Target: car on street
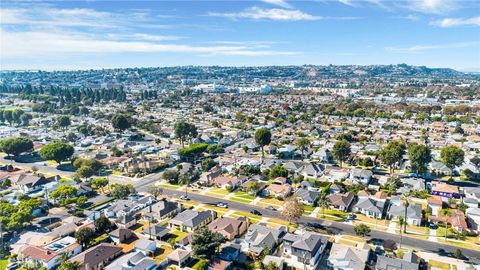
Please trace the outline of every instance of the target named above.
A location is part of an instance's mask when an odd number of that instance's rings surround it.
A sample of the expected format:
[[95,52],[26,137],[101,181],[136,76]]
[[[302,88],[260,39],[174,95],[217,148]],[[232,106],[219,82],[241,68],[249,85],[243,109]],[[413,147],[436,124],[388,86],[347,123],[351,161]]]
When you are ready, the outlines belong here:
[[274,211],[278,210],[272,206],[268,206],[266,207],[265,208],[265,209],[273,211]]
[[180,198],[180,199],[188,201],[189,200],[191,199],[186,195],[182,195]]
[[263,214],[257,210],[253,209],[249,212],[252,214],[260,216]]
[[228,208],[228,204],[221,202],[220,202],[216,204],[217,207],[226,208]]

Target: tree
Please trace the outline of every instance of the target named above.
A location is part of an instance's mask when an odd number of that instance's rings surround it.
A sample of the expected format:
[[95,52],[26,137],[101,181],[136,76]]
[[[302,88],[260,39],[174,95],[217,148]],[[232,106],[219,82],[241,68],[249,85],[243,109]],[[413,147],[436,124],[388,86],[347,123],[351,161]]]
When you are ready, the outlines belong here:
[[95,226],[97,231],[101,233],[103,233],[107,231],[112,225],[109,219],[103,215],[102,215],[96,220],[95,221]]
[[78,168],[85,166],[89,167],[96,173],[101,170],[104,166],[105,165],[101,162],[93,158],[92,159],[88,159],[76,158],[73,163],[73,167],[74,166]]
[[277,270],[280,268],[272,261],[270,261],[265,267],[264,265],[264,269],[267,270]]
[[124,199],[130,195],[136,193],[136,191],[132,184],[128,184],[124,185],[116,183],[116,184],[111,185],[111,195],[117,199]]
[[305,138],[299,138],[295,143],[296,146],[300,149],[302,153],[302,156],[305,160],[305,156],[304,153],[308,148],[310,146],[310,142],[309,139]]
[[94,235],[94,233],[92,229],[88,227],[84,227],[80,229],[75,233],[75,237],[77,241],[82,247],[87,248],[93,239]]
[[178,183],[178,179],[180,174],[179,170],[178,170],[174,168],[173,169],[169,169],[164,171],[162,175],[162,177],[170,183],[172,184],[176,184]]
[[265,128],[260,128],[258,129],[257,129],[254,135],[255,142],[261,147],[262,155],[262,162],[263,164],[264,154],[264,146],[269,145],[271,141],[271,133],[269,129]]
[[40,157],[45,160],[55,160],[60,165],[62,161],[66,160],[72,156],[74,152],[74,147],[69,144],[59,142],[55,142],[46,145],[41,148],[40,153]]
[[347,160],[351,153],[351,149],[349,141],[343,140],[335,143],[332,150],[332,154],[335,159],[339,161],[340,161],[340,165],[342,168],[343,162]]
[[288,176],[288,172],[287,168],[286,168],[282,165],[274,165],[270,171],[269,174],[269,178],[272,179],[279,177],[286,177]]
[[297,196],[293,195],[288,198],[284,204],[283,211],[282,209],[281,215],[290,223],[297,221],[303,214],[304,210],[303,204],[299,199]]
[[179,121],[175,123],[174,128],[175,138],[176,136],[179,140],[182,146],[182,149],[184,146],[184,142],[189,138],[195,138],[198,134],[195,125],[188,123],[184,121]]
[[25,113],[21,115],[20,119],[22,123],[22,125],[27,126],[28,126],[31,119],[32,119],[32,115],[28,113]]
[[202,228],[195,233],[192,238],[192,248],[196,256],[203,258],[211,258],[217,251],[220,245],[226,241],[222,234],[210,231],[208,228]]
[[159,197],[163,195],[163,188],[159,186],[151,186],[150,188],[150,192],[154,197],[154,198],[158,200]]
[[79,268],[80,264],[79,262],[75,261],[74,262],[67,260],[63,260],[57,269],[58,270],[77,270]]
[[427,172],[428,166],[432,158],[431,156],[431,152],[429,147],[425,145],[413,143],[408,148],[408,155],[410,160],[410,164],[413,171],[418,175],[423,175]]
[[205,172],[209,170],[218,164],[216,161],[211,158],[206,158],[202,160],[201,165],[203,171]]
[[450,175],[450,179],[452,179],[453,175],[453,171],[455,167],[460,166],[463,164],[465,155],[463,150],[455,146],[447,146],[449,147],[442,148],[440,153],[440,157],[443,164],[449,168],[452,172]]
[[93,180],[92,179],[91,184],[92,188],[97,189],[101,189],[103,192],[103,188],[107,186],[109,182],[108,179],[104,178],[97,178]]
[[71,121],[69,116],[63,115],[58,117],[57,116],[56,122],[59,127],[65,130],[67,127],[71,125]]
[[404,230],[402,228],[406,223],[405,217],[403,216],[399,216],[398,218],[398,222],[401,228],[400,231],[400,248],[401,248],[403,240],[403,236]]
[[94,175],[95,173],[95,171],[91,168],[93,167],[87,166],[82,166],[76,170],[77,175],[82,178],[88,178]]
[[77,191],[75,187],[70,185],[62,185],[50,193],[50,198],[51,198],[63,205],[70,203],[70,199],[72,199],[77,196]]
[[402,143],[394,141],[387,143],[387,145],[379,152],[379,157],[383,164],[384,164],[390,168],[390,173],[392,174],[394,170],[395,165],[401,161],[405,152],[405,145]]
[[359,224],[354,227],[354,232],[358,235],[364,237],[368,235],[371,231],[371,230],[368,225],[363,224]]
[[195,160],[207,150],[208,146],[208,144],[202,143],[196,143],[198,144],[193,144],[187,147],[182,148],[179,150],[179,154],[182,159],[186,159],[195,161]]
[[325,209],[328,209],[330,206],[330,200],[327,196],[327,193],[325,192],[321,192],[318,201],[318,205],[322,210],[322,214],[324,218],[325,214]]
[[17,156],[21,154],[21,153],[28,152],[32,151],[34,147],[31,139],[22,137],[17,137],[19,138],[13,138],[5,139],[0,141],[0,151],[4,152],[5,153],[9,156],[10,155]]
[[121,114],[118,113],[114,115],[111,120],[111,123],[114,129],[119,131],[123,131],[131,127],[131,124],[128,118],[125,116]]

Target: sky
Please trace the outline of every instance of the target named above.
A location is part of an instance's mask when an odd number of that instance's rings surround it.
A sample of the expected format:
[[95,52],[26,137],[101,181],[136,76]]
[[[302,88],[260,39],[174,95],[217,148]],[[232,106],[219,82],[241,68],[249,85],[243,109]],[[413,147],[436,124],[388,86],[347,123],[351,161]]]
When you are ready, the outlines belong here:
[[70,70],[127,67],[143,67],[201,65],[240,66],[291,65],[314,64],[319,65],[346,65],[397,64],[402,63],[432,67],[446,67],[464,71],[480,71],[480,1],[428,0],[328,0],[305,1],[281,0],[237,1],[232,0],[216,1],[93,1],[18,1],[2,0],[0,11],[0,70]]

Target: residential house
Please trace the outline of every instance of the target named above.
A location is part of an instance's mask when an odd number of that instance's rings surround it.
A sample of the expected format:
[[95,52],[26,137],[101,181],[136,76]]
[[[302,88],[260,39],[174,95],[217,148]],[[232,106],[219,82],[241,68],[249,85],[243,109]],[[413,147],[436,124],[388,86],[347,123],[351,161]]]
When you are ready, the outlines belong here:
[[243,176],[238,177],[236,176],[219,176],[213,179],[213,184],[218,187],[221,188],[234,190],[242,184],[247,180],[247,178]]
[[468,223],[473,231],[477,232],[478,234],[480,231],[480,208],[469,208],[467,209],[466,210],[466,215]]
[[328,239],[322,235],[310,232],[307,232],[302,235],[299,235],[288,233],[283,237],[283,253],[287,264],[293,267],[301,269],[305,269],[314,270],[319,268],[319,264],[323,255],[325,248],[328,243]]
[[150,236],[154,239],[160,240],[162,239],[170,233],[170,229],[165,227],[158,224],[153,224],[151,225],[146,227],[141,233],[143,235],[150,237]]
[[399,258],[395,258],[384,256],[379,255],[378,257],[377,255],[377,260],[375,266],[375,270],[419,270],[419,265],[418,258],[415,254],[414,257],[417,258],[417,261],[413,261],[407,260],[406,256],[403,256],[405,257],[401,259]]
[[283,227],[276,229],[268,227],[265,223],[257,223],[250,226],[245,236],[244,240],[248,247],[249,252],[257,256],[261,254],[267,248],[272,251],[280,244],[283,237],[287,230]]
[[191,232],[197,230],[197,229],[205,226],[216,218],[216,212],[209,210],[199,212],[192,210],[185,210],[173,218],[169,221],[169,228],[178,230],[186,232]]
[[353,210],[360,212],[368,217],[376,218],[379,219],[383,219],[386,204],[386,200],[384,199],[373,197],[367,197],[361,196],[359,195],[358,201],[355,206]]
[[259,181],[254,179],[250,179],[243,183],[239,188],[241,191],[246,192],[250,194],[255,196],[256,195],[260,192],[264,190],[267,185],[266,186],[266,182],[262,181]]
[[341,211],[347,212],[351,210],[350,209],[354,201],[355,197],[354,193],[348,192],[346,193],[335,193],[328,195],[327,199],[328,198],[332,207]]
[[218,165],[212,168],[207,172],[202,173],[199,180],[199,183],[209,186],[213,185],[213,180],[217,177],[221,176],[222,172],[222,167]]
[[117,244],[124,243],[128,242],[133,236],[134,238],[134,234],[132,230],[124,228],[117,228],[117,229],[109,233],[109,236],[112,241]]
[[320,192],[316,189],[312,188],[310,182],[306,181],[303,181],[298,189],[296,190],[295,195],[299,198],[301,202],[308,205],[315,206],[317,201],[318,200],[320,196]]
[[189,251],[183,249],[177,248],[167,256],[168,264],[177,266],[181,268],[185,267],[191,259],[192,253]]
[[241,253],[241,245],[230,242],[227,242],[221,246],[220,251],[218,255],[218,257],[224,260],[230,261],[234,261],[237,260]]
[[319,165],[313,162],[311,162],[302,167],[300,174],[304,176],[307,179],[311,178],[316,179],[322,175],[323,173],[323,168]]
[[432,181],[430,185],[431,185],[431,194],[440,196],[444,198],[454,198],[459,199],[460,197],[459,187],[451,185],[444,182],[436,181]]
[[122,254],[122,247],[111,244],[104,243],[100,243],[75,256],[70,259],[70,261],[80,263],[79,270],[101,270],[113,260],[118,257]]
[[442,200],[440,196],[432,196],[428,198],[427,199],[427,206],[430,214],[434,216],[439,216],[443,206],[443,204]]
[[163,220],[167,218],[171,218],[173,217],[182,211],[182,204],[177,202],[170,201],[164,200],[160,200],[162,201],[157,202],[154,204],[149,206],[142,210],[142,218],[148,220],[152,221],[154,220],[159,221]]
[[263,190],[263,194],[269,196],[282,198],[283,199],[290,195],[292,192],[292,188],[290,184],[279,184],[273,183]]
[[465,215],[461,210],[457,209],[453,209],[451,213],[448,216],[448,224],[449,224],[458,232],[465,232],[469,231],[468,226]]
[[[406,210],[406,222],[411,225],[420,226],[422,219],[422,206],[419,204],[409,204]],[[390,201],[390,205],[387,213],[387,217],[391,219],[398,220],[399,216],[405,217],[405,206],[403,201],[401,201],[399,197],[393,197]]]
[[157,268],[157,266],[152,258],[148,257],[143,253],[139,251],[135,252],[132,252],[124,255],[115,260],[103,269],[106,270],[152,270]]
[[137,251],[141,252],[145,255],[148,256],[154,254],[154,253],[156,250],[156,241],[145,239],[139,239],[135,244],[134,249],[135,247],[135,251]]
[[226,239],[231,240],[244,234],[248,228],[249,224],[248,218],[244,217],[239,217],[235,219],[226,217],[219,217],[213,221],[208,225],[208,229],[215,232],[222,234]]
[[38,192],[43,190],[45,185],[50,182],[55,181],[60,179],[60,176],[55,176],[47,178],[41,174],[37,175],[23,173],[17,174],[11,177],[12,186],[18,189],[25,194],[30,193]]
[[137,224],[137,219],[132,215],[121,215],[123,216],[119,216],[116,220],[115,218],[115,224],[120,228],[124,228],[126,229],[131,227]]
[[334,270],[347,270],[345,269],[354,270],[364,270],[368,261],[370,253],[370,248],[366,245],[362,245],[355,247],[349,246],[342,244],[338,243],[334,243],[331,248],[329,258],[328,256],[327,263],[328,267]]
[[329,149],[325,148],[319,148],[316,152],[311,155],[312,159],[318,160],[321,162],[325,163],[329,163],[333,158]]
[[370,170],[365,169],[361,168],[351,168],[349,174],[348,179],[354,184],[362,184],[366,186],[370,183],[371,180],[374,173]]
[[425,180],[421,178],[410,177],[408,178],[402,178],[400,179],[401,185],[402,186],[397,189],[397,194],[402,194],[407,193],[413,190],[419,192],[417,191],[421,191],[425,190]]
[[136,207],[136,203],[131,200],[126,200],[120,199],[122,200],[117,200],[113,202],[110,206],[104,209],[104,212],[105,216],[110,218],[117,217],[134,214]]

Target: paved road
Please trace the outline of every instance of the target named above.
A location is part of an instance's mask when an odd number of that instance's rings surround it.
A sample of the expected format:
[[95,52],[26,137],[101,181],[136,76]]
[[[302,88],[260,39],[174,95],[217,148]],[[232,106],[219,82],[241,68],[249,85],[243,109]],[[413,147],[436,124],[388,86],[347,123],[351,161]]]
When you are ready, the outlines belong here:
[[[230,209],[248,212],[253,209],[255,209],[262,213],[263,216],[273,218],[278,218],[282,219],[279,212],[265,209],[260,207],[241,203],[192,193],[189,193],[189,197],[194,201],[207,204],[214,204],[220,202],[228,203]],[[403,245],[412,247],[418,250],[430,251],[442,255],[448,255],[453,254],[458,247],[450,245],[438,243],[433,243],[429,241],[407,237],[403,237]],[[298,223],[300,224],[317,223],[336,231],[340,234],[355,235],[352,225],[333,221],[322,220],[317,218],[303,216]],[[370,238],[389,239],[393,240],[398,243],[400,243],[400,236],[384,232],[371,230]],[[462,252],[471,262],[480,263],[480,251],[477,251],[469,249],[462,249]],[[146,182],[139,182],[134,185],[138,191],[147,192],[150,185],[159,179],[151,179]],[[179,197],[185,194],[183,191],[164,189],[164,194],[173,197]]]

